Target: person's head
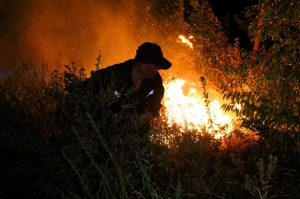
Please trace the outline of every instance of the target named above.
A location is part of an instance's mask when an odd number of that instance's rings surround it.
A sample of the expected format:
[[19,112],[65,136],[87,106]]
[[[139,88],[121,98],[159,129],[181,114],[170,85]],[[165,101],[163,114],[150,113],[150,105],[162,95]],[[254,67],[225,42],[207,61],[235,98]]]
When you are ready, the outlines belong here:
[[155,73],[159,70],[161,69],[166,70],[170,68],[172,64],[172,63],[167,60],[167,59],[163,57],[163,54],[160,46],[154,43],[148,42],[146,42],[141,45],[140,45],[136,51],[136,53],[135,60],[139,61],[141,66],[140,70],[144,73],[146,77],[150,78],[154,77]]

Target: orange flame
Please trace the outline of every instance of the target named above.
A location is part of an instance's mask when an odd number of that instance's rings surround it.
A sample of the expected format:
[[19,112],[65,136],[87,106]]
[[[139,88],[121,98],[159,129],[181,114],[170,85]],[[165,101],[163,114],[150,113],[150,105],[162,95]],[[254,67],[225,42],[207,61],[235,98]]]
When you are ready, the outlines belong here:
[[[194,84],[181,79],[176,79],[169,82],[164,82],[165,90],[165,94],[164,98],[163,103],[166,109],[167,123],[171,126],[174,122],[181,126],[183,131],[186,128],[190,130],[196,130],[199,132],[203,132],[203,130],[211,134],[216,138],[219,138],[225,135],[230,133],[233,128],[231,117],[223,112],[220,105],[217,100],[215,100],[205,105],[205,99],[197,91]],[[189,89],[186,95],[184,93],[182,87],[187,85]]]
[[179,35],[179,37],[181,40],[181,42],[186,44],[191,48],[193,49],[193,44],[189,41],[191,40],[188,40],[193,38],[193,36],[190,36],[189,39],[182,35]]

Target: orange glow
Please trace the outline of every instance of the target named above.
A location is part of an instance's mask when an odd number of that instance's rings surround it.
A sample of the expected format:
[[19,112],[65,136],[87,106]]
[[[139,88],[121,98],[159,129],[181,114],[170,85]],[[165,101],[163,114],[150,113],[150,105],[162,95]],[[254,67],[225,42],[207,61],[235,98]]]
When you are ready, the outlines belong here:
[[[169,82],[164,82],[165,90],[165,94],[164,98],[163,103],[166,109],[167,120],[167,124],[171,126],[174,122],[182,127],[182,132],[184,129],[195,130],[201,132],[205,131],[211,134],[216,138],[219,138],[230,133],[233,128],[232,120],[230,116],[225,114],[221,108],[221,106],[217,100],[212,101],[206,106],[205,102],[205,98],[202,97],[202,94],[197,91],[194,84],[182,79],[176,79]],[[187,92],[183,92],[183,86],[188,87]]]
[[184,37],[186,36],[180,35],[179,34],[179,38],[181,39],[181,42],[186,44],[191,48],[193,49],[193,44],[189,41],[191,40],[188,40],[193,38],[193,36],[191,36],[188,38]]

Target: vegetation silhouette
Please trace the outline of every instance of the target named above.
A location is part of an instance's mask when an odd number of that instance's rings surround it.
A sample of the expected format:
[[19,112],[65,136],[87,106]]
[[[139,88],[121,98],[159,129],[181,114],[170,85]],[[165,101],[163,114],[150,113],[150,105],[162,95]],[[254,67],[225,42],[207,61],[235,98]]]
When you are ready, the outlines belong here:
[[[215,18],[207,1],[189,1],[189,5],[193,8],[188,21],[184,12],[184,1],[166,1],[156,5],[156,11],[161,13],[161,26],[164,44],[173,44],[180,32],[192,33],[194,37],[194,49],[185,53],[178,51],[179,63],[194,63],[196,71],[202,71],[205,78],[201,78],[206,104],[209,104],[208,93],[205,87],[211,81],[229,102],[223,106],[225,110],[233,110],[236,103],[241,104],[241,110],[237,112],[241,119],[241,126],[237,126],[230,135],[217,139],[204,130],[200,133],[187,129],[183,132],[181,127],[175,124],[169,127],[163,111],[160,117],[151,123],[151,144],[138,149],[144,138],[136,135],[136,121],[142,118],[138,115],[129,119],[124,108],[124,114],[114,115],[108,109],[114,99],[109,93],[104,93],[95,100],[82,86],[81,82],[86,78],[85,69],[79,68],[73,63],[61,70],[60,61],[57,62],[57,70],[49,72],[49,65],[45,63],[38,67],[22,62],[16,66],[15,74],[0,79],[0,173],[0,198],[273,198],[298,198],[300,189],[299,134],[299,44],[299,2],[294,0],[282,1],[259,1],[257,6],[249,8],[248,15],[253,20],[249,29],[250,36],[257,41],[258,50],[248,51],[239,49],[238,39],[234,45],[228,44],[222,26]],[[170,22],[175,23],[174,34],[170,34],[173,30],[165,28]],[[151,157],[146,160],[143,155],[146,150],[151,150]],[[107,128],[107,118],[113,118],[111,128]],[[126,131],[125,135],[115,134],[113,130]],[[179,48],[171,46],[169,50],[173,52]],[[259,18],[263,23],[258,26]],[[248,132],[256,133],[249,136]]]

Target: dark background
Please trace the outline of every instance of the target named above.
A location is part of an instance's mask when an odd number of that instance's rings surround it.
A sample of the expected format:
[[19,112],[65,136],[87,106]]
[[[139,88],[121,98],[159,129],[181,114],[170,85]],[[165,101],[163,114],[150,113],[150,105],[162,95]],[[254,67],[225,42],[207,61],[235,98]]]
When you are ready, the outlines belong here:
[[247,34],[246,30],[242,30],[239,26],[239,24],[235,21],[234,16],[239,16],[241,21],[242,19],[243,21],[244,14],[243,14],[247,7],[250,7],[254,5],[257,5],[258,1],[259,0],[209,0],[210,3],[213,9],[214,14],[218,17],[218,19],[222,22],[223,26],[228,28],[228,36],[231,42],[232,43],[233,43],[235,38],[239,38],[240,44],[242,48],[251,49],[252,49],[252,44],[250,39]]

